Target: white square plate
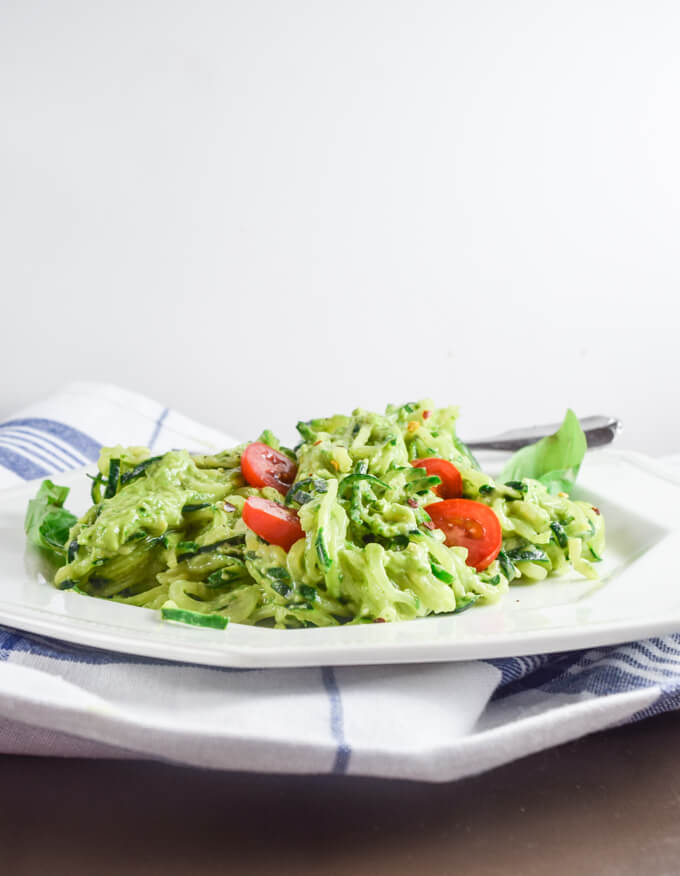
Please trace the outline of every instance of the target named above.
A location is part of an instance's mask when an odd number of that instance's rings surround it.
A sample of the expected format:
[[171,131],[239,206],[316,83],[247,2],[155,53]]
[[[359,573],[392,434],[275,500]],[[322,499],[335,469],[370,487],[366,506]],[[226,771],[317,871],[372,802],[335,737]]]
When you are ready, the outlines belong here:
[[[459,615],[436,616],[394,624],[372,624],[321,629],[279,630],[232,624],[224,632],[164,623],[156,612],[54,589],[44,578],[36,553],[25,546],[23,522],[27,501],[35,494],[39,481],[0,494],[0,624],[82,645],[125,653],[207,665],[239,667],[286,667],[443,661],[514,656],[592,647],[680,631],[680,585],[677,562],[680,555],[680,479],[652,460],[636,454],[599,450],[588,455],[580,474],[578,494],[601,508],[607,525],[607,546],[599,583],[574,576],[557,577],[532,585],[512,587],[495,606],[477,606]],[[57,478],[72,489],[67,506],[79,514],[89,506],[89,482],[81,470]]]

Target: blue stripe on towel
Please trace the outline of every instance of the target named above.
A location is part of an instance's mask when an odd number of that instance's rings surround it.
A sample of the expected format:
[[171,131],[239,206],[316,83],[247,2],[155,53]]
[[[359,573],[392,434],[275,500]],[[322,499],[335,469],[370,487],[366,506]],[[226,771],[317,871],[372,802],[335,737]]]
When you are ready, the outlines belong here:
[[87,434],[66,424],[51,419],[37,418],[21,418],[8,421],[0,425],[0,430],[15,427],[27,427],[52,435],[72,447],[84,456],[87,460],[96,461],[99,456],[101,445]]
[[[53,454],[47,455],[50,451],[45,451],[40,445],[25,439],[10,437],[0,433],[0,446],[7,446],[11,449],[15,449],[29,458],[34,458],[47,465],[50,471],[58,471],[63,472],[65,469],[65,464],[63,460],[58,460]],[[36,447],[40,448],[38,450],[34,449]]]
[[257,672],[262,670],[244,668],[212,666],[173,661],[156,658],[112,652],[89,647],[70,642],[64,642],[35,634],[23,634],[10,628],[0,628],[0,661],[8,659],[11,652],[28,654],[32,656],[45,657],[67,663],[76,663],[85,665],[102,666],[117,664],[163,666],[171,668],[184,667],[196,667],[207,670],[231,673]]
[[149,441],[148,448],[152,450],[158,438],[164,422],[169,412],[169,408],[165,408],[161,413],[156,421]]
[[10,653],[14,650],[16,646],[22,639],[21,635],[10,630],[4,630],[0,629],[0,661],[6,661],[9,657]]
[[670,679],[680,675],[680,638],[677,634],[663,639],[654,639],[606,648],[594,649],[574,654],[571,664],[563,667],[561,673],[541,685],[541,690],[551,693],[581,694],[586,692],[598,696],[602,696],[642,689],[658,685],[667,685]]
[[344,712],[338,684],[333,668],[325,666],[322,670],[322,680],[330,701],[330,727],[333,738],[337,745],[336,754],[332,770],[332,774],[346,774],[352,749],[345,739],[344,720]]
[[[677,697],[680,676],[680,633],[662,639],[658,638],[587,650],[489,661],[502,671],[502,682],[493,698],[500,699],[531,690],[547,693],[573,695],[589,694],[600,697],[660,686],[668,697]],[[665,710],[664,704],[654,705],[650,714]]]
[[0,446],[0,465],[6,468],[25,480],[32,480],[38,478],[44,477],[50,473],[50,470],[43,467],[33,461],[9,448]]
[[87,460],[83,455],[77,454],[50,438],[25,428],[9,428],[0,433],[3,437],[19,439],[30,443],[37,442],[36,446],[40,447],[44,450],[51,453],[61,461],[59,462],[71,460],[75,465],[79,467],[85,464]]

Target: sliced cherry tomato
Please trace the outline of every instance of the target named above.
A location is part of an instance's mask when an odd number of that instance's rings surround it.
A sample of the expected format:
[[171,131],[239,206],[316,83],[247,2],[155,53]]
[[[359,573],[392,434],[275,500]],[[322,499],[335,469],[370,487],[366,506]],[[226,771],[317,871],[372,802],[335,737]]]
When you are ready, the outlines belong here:
[[437,528],[443,531],[446,545],[466,547],[468,551],[467,564],[480,571],[488,567],[499,554],[502,544],[502,532],[500,523],[494,511],[482,503],[472,500],[457,498],[429,504],[424,508]]
[[450,462],[444,459],[435,457],[412,460],[411,464],[416,467],[420,467],[424,468],[429,476],[435,475],[441,478],[442,483],[432,490],[443,499],[451,499],[461,497],[463,493],[462,484],[462,478],[458,469]]
[[257,488],[272,487],[284,495],[294,481],[297,470],[297,464],[284,454],[260,442],[253,442],[246,447],[241,458],[241,467],[244,478],[249,485]]
[[269,543],[279,546],[288,551],[294,543],[305,535],[296,512],[270,500],[254,496],[248,498],[245,503],[242,514],[245,524],[255,533]]

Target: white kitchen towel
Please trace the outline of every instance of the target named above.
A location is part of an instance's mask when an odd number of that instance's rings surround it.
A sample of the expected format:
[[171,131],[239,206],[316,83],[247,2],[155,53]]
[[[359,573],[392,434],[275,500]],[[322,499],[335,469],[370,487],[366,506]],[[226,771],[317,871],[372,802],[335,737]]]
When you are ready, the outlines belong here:
[[[597,730],[680,707],[680,635],[584,651],[498,660],[396,666],[245,670],[201,667],[92,650],[0,627],[0,752],[67,756],[153,758],[211,768],[294,773],[332,773],[443,781],[470,775]],[[194,422],[143,396],[113,386],[77,383],[0,424],[0,489],[76,467],[97,458],[101,444],[142,444],[160,451],[179,446],[194,450],[227,447],[235,440]]]

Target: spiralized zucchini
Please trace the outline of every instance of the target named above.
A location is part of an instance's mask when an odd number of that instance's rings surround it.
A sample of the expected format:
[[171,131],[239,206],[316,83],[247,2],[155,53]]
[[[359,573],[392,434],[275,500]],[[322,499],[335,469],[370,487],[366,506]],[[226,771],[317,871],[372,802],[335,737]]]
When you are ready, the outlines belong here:
[[[292,453],[298,466],[295,482],[285,498],[274,489],[247,487],[239,465],[244,445],[212,456],[193,456],[182,449],[154,457],[147,448],[104,448],[92,489],[93,505],[69,532],[68,561],[56,574],[55,585],[109,600],[155,609],[165,607],[169,616],[189,612],[221,616],[235,623],[303,627],[411,619],[432,614],[459,612],[472,605],[497,601],[511,582],[530,583],[573,570],[592,579],[604,548],[604,521],[598,510],[586,502],[551,494],[536,480],[499,484],[481,470],[455,433],[456,408],[437,409],[427,401],[388,408],[383,416],[363,410],[298,424],[302,441]],[[489,505],[501,523],[504,544],[498,558],[480,573],[466,563],[467,549],[445,546],[443,532],[433,528],[423,507],[439,499],[433,491],[439,481],[411,461],[434,456],[450,460],[462,474],[464,497]],[[266,542],[245,526],[241,511],[249,495],[285,503],[297,511],[305,535],[288,551]],[[267,431],[258,439],[278,449],[278,441]]]

